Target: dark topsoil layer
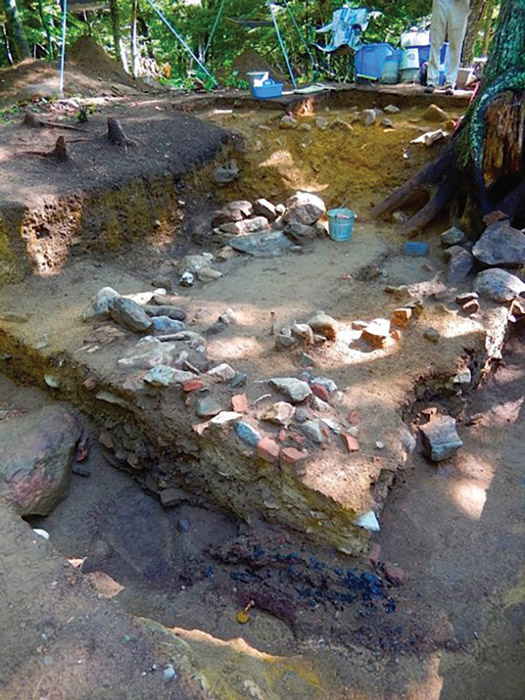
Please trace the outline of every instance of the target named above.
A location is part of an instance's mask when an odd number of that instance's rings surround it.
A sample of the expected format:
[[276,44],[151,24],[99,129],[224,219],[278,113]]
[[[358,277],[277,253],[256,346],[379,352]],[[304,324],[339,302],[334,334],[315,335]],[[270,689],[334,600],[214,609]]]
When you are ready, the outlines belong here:
[[[0,127],[1,148],[0,157],[2,164],[0,172],[0,205],[30,202],[41,196],[53,196],[80,190],[87,191],[113,187],[139,177],[146,179],[153,176],[171,175],[176,178],[182,176],[194,167],[212,160],[232,136],[225,131],[186,113],[173,111],[171,106],[140,102],[132,102],[125,105],[100,108],[83,127],[88,133],[52,128],[30,128],[22,124],[19,117]],[[132,143],[125,149],[110,143],[106,137],[108,116],[119,119],[126,135]],[[37,154],[52,151],[58,136],[64,136],[70,155],[70,162],[62,163]],[[41,120],[75,124],[69,113],[59,113],[56,108],[37,111],[36,116]]]

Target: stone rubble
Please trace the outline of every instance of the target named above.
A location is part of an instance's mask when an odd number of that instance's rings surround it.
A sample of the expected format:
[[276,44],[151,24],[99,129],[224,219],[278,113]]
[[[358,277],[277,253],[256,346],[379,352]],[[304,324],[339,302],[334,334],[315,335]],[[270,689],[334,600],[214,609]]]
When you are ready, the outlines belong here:
[[424,425],[418,426],[421,434],[424,455],[433,461],[438,462],[453,456],[458,449],[464,445],[457,432],[456,420],[450,416],[439,416]]

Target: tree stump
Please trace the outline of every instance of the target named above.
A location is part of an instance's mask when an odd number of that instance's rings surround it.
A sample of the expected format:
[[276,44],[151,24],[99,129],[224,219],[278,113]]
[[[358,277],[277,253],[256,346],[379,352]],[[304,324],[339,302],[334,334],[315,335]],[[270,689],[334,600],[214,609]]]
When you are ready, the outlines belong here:
[[134,141],[130,139],[125,135],[120,121],[114,118],[108,117],[107,121],[108,127],[107,138],[112,144],[125,149],[126,150],[129,145],[135,145]]

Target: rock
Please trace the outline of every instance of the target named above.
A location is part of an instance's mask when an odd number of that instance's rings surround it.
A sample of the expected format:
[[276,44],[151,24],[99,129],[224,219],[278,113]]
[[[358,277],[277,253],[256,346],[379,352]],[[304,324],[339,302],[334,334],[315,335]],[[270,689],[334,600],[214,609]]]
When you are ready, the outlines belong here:
[[255,428],[245,421],[239,420],[235,425],[235,430],[239,438],[244,442],[250,445],[256,448],[261,439],[261,435]]
[[483,221],[487,227],[493,223],[497,221],[508,220],[509,216],[505,213],[499,210],[490,212],[483,217]]
[[244,236],[251,233],[255,233],[270,229],[268,219],[263,216],[258,216],[240,221],[223,224],[219,227],[221,231],[238,236]]
[[315,225],[308,225],[304,224],[294,221],[285,224],[285,231],[289,234],[291,234],[291,237],[298,239],[313,239],[317,237],[318,231]]
[[298,192],[286,201],[286,210],[284,218],[287,223],[295,222],[307,225],[313,225],[326,213],[326,207],[322,199],[316,195],[305,192]]
[[302,407],[297,407],[295,413],[295,421],[298,423],[303,423],[307,420],[309,419],[309,415],[308,410]]
[[408,453],[412,453],[416,446],[416,439],[404,424],[398,430],[398,437],[401,443],[401,444]]
[[508,220],[494,222],[488,227],[474,246],[472,251],[474,256],[480,261],[487,265],[494,266],[501,265],[507,267],[518,267],[525,264],[525,234],[511,226]]
[[293,243],[289,240],[285,234],[280,231],[264,232],[256,233],[231,239],[230,243],[231,247],[240,252],[246,253],[256,257],[269,257],[280,256],[286,251],[292,249]]
[[306,324],[300,324],[294,323],[290,329],[292,335],[299,340],[304,342],[308,345],[314,345],[314,334],[312,329],[310,325]]
[[259,216],[264,217],[268,222],[274,221],[277,217],[276,207],[269,200],[262,198],[260,198],[254,201],[254,213]]
[[316,363],[315,362],[314,358],[306,353],[301,353],[301,354],[298,359],[298,361],[301,367],[314,367]]
[[198,400],[196,408],[196,412],[199,417],[205,418],[215,416],[223,410],[224,406],[216,400],[210,396],[206,396]]
[[318,420],[308,420],[299,426],[302,433],[309,439],[313,442],[320,444],[326,441],[326,437],[323,431],[323,424]]
[[195,375],[191,372],[181,370],[160,364],[148,371],[143,379],[146,383],[156,387],[166,387],[171,385],[180,384],[190,380],[195,379]]
[[206,267],[200,269],[197,273],[197,277],[200,281],[204,283],[217,280],[223,277],[223,273],[210,267]]
[[243,200],[237,200],[229,203],[213,214],[212,221],[212,226],[215,228],[225,223],[238,221],[251,216],[253,212],[253,208],[250,202]]
[[497,302],[504,303],[512,300],[525,292],[525,283],[516,276],[506,271],[499,268],[493,268],[480,272],[476,277],[474,283],[474,291],[484,298]]
[[296,129],[298,125],[297,120],[293,117],[288,115],[284,115],[279,122],[279,128],[283,130],[289,130]]
[[112,319],[120,325],[135,332],[144,332],[150,329],[154,325],[152,321],[140,305],[131,299],[119,296],[113,298],[110,302],[109,307],[109,311]]
[[462,370],[456,373],[456,374],[452,379],[452,384],[465,385],[469,385],[472,380],[472,374],[470,369],[467,367]]
[[379,318],[371,322],[362,332],[361,337],[368,342],[375,348],[379,349],[383,347],[385,342],[390,335],[390,320]]
[[300,403],[310,396],[312,392],[309,385],[305,382],[295,378],[273,378],[269,380],[271,386],[284,395],[293,403]]
[[230,246],[226,245],[221,248],[216,252],[215,256],[218,261],[225,261],[230,259],[235,256],[235,250]]
[[172,682],[177,676],[177,674],[175,670],[171,664],[168,664],[163,671],[163,678],[165,682]]
[[178,333],[186,329],[186,326],[184,322],[170,318],[166,316],[158,316],[151,319],[154,328],[156,332],[173,333]]
[[479,295],[477,293],[473,292],[466,292],[468,293],[464,293],[457,295],[455,300],[458,305],[463,306],[469,302],[473,300],[478,299]]
[[442,246],[446,247],[450,246],[459,245],[465,241],[466,237],[465,233],[460,229],[456,227],[452,227],[440,234],[440,239]]
[[447,277],[447,281],[452,284],[458,284],[465,281],[473,270],[474,264],[474,257],[466,250],[462,248],[462,249],[452,256],[448,264]]
[[366,109],[361,112],[360,119],[361,123],[365,126],[369,126],[375,123],[377,119],[376,113],[374,109]]
[[334,319],[326,314],[322,311],[318,311],[308,320],[307,324],[313,329],[314,333],[319,334],[330,340],[335,340],[338,329],[338,322]]
[[372,509],[363,513],[354,521],[354,525],[365,529],[369,531],[376,532],[380,531],[380,526],[376,515]]
[[82,432],[74,415],[63,406],[47,406],[42,409],[0,422],[0,481],[3,485],[3,498],[11,504],[19,515],[48,515],[59,502],[67,495],[70,474],[75,448]]
[[286,211],[286,207],[284,204],[280,203],[275,206],[275,209],[278,216],[283,216]]
[[286,350],[296,346],[298,343],[298,339],[295,337],[281,333],[276,335],[275,340],[275,346],[277,350]]
[[423,120],[430,123],[440,123],[446,121],[448,117],[446,112],[435,104],[431,104],[425,111],[422,116]]
[[381,121],[381,125],[387,128],[395,128],[392,120],[386,117],[383,117]]
[[238,394],[233,396],[232,397],[231,402],[233,411],[241,413],[246,413],[248,410],[248,402],[246,394]]
[[86,321],[96,319],[110,318],[110,306],[113,300],[121,296],[120,294],[110,287],[104,287],[97,292],[92,299],[88,307],[82,312],[82,320]]
[[424,331],[423,336],[428,340],[432,342],[438,342],[440,335],[439,331],[433,327],[427,327]]
[[178,272],[182,274],[183,272],[188,271],[192,273],[196,273],[203,268],[209,267],[213,259],[212,255],[186,255],[177,265]]
[[230,381],[235,377],[236,373],[232,367],[226,363],[222,363],[214,367],[207,372],[208,375],[219,378],[224,382]]
[[215,182],[219,185],[224,185],[229,183],[235,180],[239,177],[239,168],[237,163],[235,160],[231,160],[228,164],[219,167],[215,170],[213,175]]
[[440,416],[428,423],[419,427],[422,438],[423,451],[425,456],[436,462],[446,459],[452,456],[464,444],[457,433],[456,420],[450,416]]
[[312,131],[312,127],[310,123],[306,122],[302,122],[298,127],[298,131],[305,132],[310,132]]
[[354,130],[351,124],[340,117],[338,117],[330,124],[330,129],[346,131],[350,132]]
[[390,104],[384,108],[384,111],[389,114],[394,114],[400,112],[400,108],[397,107],[397,106]]
[[175,343],[162,342],[156,338],[148,337],[142,340],[133,349],[133,355],[118,359],[118,365],[124,367],[132,367],[140,369],[150,369],[160,364],[171,366],[174,363],[179,351]]
[[386,579],[393,585],[397,587],[402,585],[406,579],[406,575],[404,571],[398,566],[389,562],[385,562],[383,566],[384,571]]
[[238,388],[242,386],[246,383],[247,377],[247,375],[241,372],[236,372],[235,375],[230,382],[229,385],[232,389]]
[[189,532],[191,526],[190,521],[188,518],[179,518],[178,523],[177,521],[177,526],[180,531],[185,533]]
[[237,411],[221,411],[212,418],[210,422],[215,425],[220,426],[230,425],[231,424],[242,418],[242,414]]
[[225,325],[229,325],[237,323],[237,318],[235,313],[232,308],[229,307],[219,314],[218,320]]
[[323,131],[324,131],[328,128],[329,124],[328,120],[321,116],[319,116],[314,119],[314,123],[317,128]]
[[295,407],[286,402],[277,402],[267,408],[261,416],[261,420],[270,422],[287,427],[291,422],[296,412]]
[[186,313],[183,309],[169,305],[158,305],[145,305],[143,309],[149,317],[153,317],[164,316],[174,320],[184,321],[186,317]]

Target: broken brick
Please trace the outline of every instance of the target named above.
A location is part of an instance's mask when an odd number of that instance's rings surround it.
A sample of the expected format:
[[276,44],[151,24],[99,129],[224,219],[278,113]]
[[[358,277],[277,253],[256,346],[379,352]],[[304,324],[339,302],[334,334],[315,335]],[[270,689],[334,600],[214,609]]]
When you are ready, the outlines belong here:
[[405,327],[408,323],[412,316],[413,310],[410,308],[407,307],[395,309],[392,315],[392,322],[396,325],[400,327]]
[[401,330],[395,329],[391,332],[391,337],[394,341],[398,342],[401,340],[402,336]]
[[295,448],[291,447],[286,447],[281,450],[280,455],[280,459],[284,462],[288,464],[295,465],[300,463],[305,460],[308,456],[307,452],[300,451]]
[[246,413],[248,409],[248,405],[247,398],[245,394],[233,395],[231,400],[232,410],[241,413]]
[[354,437],[344,433],[341,436],[346,447],[349,452],[354,452],[360,450],[359,443]]
[[400,586],[405,582],[406,578],[406,574],[400,567],[393,564],[389,562],[384,563],[384,572],[387,579],[392,585],[396,586]]
[[306,441],[306,437],[297,433],[292,433],[291,438],[294,442],[300,446],[302,446]]
[[469,315],[473,315],[474,313],[478,313],[480,310],[480,305],[477,299],[472,299],[466,303],[462,306],[462,310]]
[[203,384],[202,380],[198,379],[190,379],[182,383],[182,388],[183,392],[187,393],[199,390],[203,388]]
[[272,439],[268,437],[263,437],[259,442],[257,446],[257,453],[260,458],[266,461],[273,463],[277,462],[279,456],[280,448],[278,444]]
[[349,413],[349,421],[353,424],[358,424],[361,422],[362,418],[359,412],[354,410]]
[[378,349],[382,348],[386,340],[390,334],[390,320],[379,318],[371,322],[363,331],[361,337],[375,348]]
[[313,394],[323,401],[329,404],[330,395],[326,387],[320,384],[312,384],[310,388]]

